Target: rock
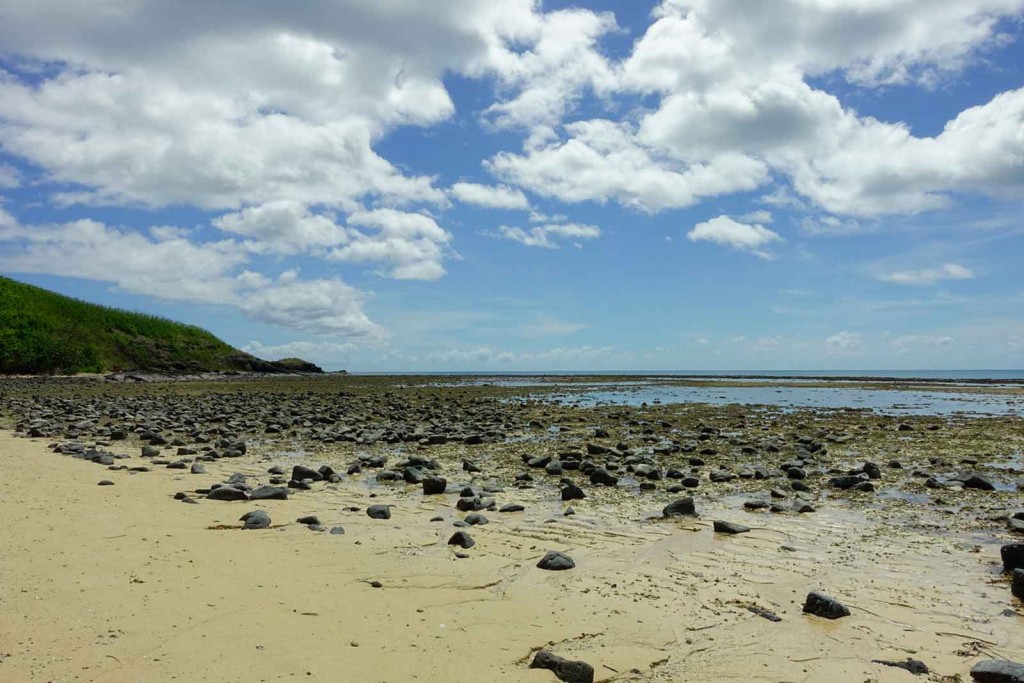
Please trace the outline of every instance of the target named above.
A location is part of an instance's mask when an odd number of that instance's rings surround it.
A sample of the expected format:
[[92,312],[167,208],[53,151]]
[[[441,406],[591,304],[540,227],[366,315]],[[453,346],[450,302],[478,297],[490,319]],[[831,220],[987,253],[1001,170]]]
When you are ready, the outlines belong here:
[[995,490],[995,486],[987,479],[979,475],[972,473],[973,474],[963,475],[955,478],[955,480],[962,482],[964,488],[976,489],[980,490],[991,491]]
[[520,504],[510,503],[512,504],[507,504],[501,507],[498,512],[502,513],[506,513],[521,512],[525,510],[524,506]]
[[329,533],[332,535],[344,535],[345,531],[343,527],[339,526],[335,526],[330,529]]
[[542,559],[538,562],[537,567],[541,569],[553,571],[559,571],[571,569],[575,567],[575,563],[569,555],[556,551],[548,551]]
[[810,592],[807,597],[802,612],[829,619],[837,619],[843,617],[850,616],[850,612],[847,607],[835,599],[820,592]]
[[583,661],[570,661],[542,649],[536,653],[529,666],[534,669],[538,668],[552,671],[558,679],[564,683],[594,683],[594,668]]
[[426,495],[437,495],[444,494],[447,486],[447,480],[442,477],[432,477],[427,477],[422,480],[423,494]]
[[300,465],[294,465],[292,472],[292,480],[295,481],[300,482],[304,480],[322,481],[324,477],[320,472],[311,468]]
[[160,455],[160,449],[154,446],[150,445],[144,445],[141,449],[141,457],[155,457]]
[[489,523],[489,520],[483,515],[477,512],[474,512],[467,514],[463,521],[472,526],[481,525],[485,525]]
[[260,510],[256,510],[244,514],[240,519],[243,523],[242,529],[247,530],[268,528],[271,524],[271,519],[266,511]]
[[843,475],[845,476],[832,477],[828,482],[831,487],[843,490],[847,490],[856,487],[865,482],[865,479],[858,475]]
[[97,485],[100,486],[110,486],[114,485],[114,482],[110,480],[104,479],[105,480],[100,480]]
[[1010,573],[1017,569],[1024,568],[1024,543],[1015,543],[1002,546],[1000,552],[1003,565],[1003,572]]
[[244,491],[230,486],[221,486],[211,490],[206,496],[208,499],[222,501],[230,501],[247,500],[248,496]]
[[921,675],[926,675],[930,672],[928,667],[922,662],[918,660],[908,658],[906,661],[872,660],[872,662],[895,668],[900,668],[905,670],[916,676]]
[[463,471],[470,473],[478,473],[482,470],[474,463],[468,460],[463,460],[462,467]]
[[300,524],[309,525],[320,526],[321,524],[320,520],[314,515],[297,518],[296,522]]
[[580,487],[572,483],[567,483],[561,490],[561,501],[567,501],[585,499],[586,495]]
[[605,469],[599,467],[590,474],[590,480],[591,484],[596,485],[610,486],[612,487],[617,486],[619,479],[610,473]]
[[694,499],[691,497],[687,497],[671,502],[663,508],[663,517],[682,516],[698,516],[695,509]]
[[475,544],[475,542],[469,534],[463,531],[456,531],[448,541],[448,545],[454,545],[466,549],[472,548]]
[[752,529],[746,526],[730,522],[719,520],[715,520],[713,523],[714,532],[726,534],[739,534],[748,532]]
[[1012,576],[1012,580],[1011,589],[1012,595],[1023,601],[1024,599],[1024,569],[1014,569]]
[[1024,664],[1014,662],[1006,660],[987,660],[977,664],[972,668],[970,673],[972,678],[979,683],[1024,683]]
[[694,476],[688,476],[681,479],[680,482],[681,486],[688,488],[695,488],[699,487],[700,483],[700,479]]
[[250,500],[288,500],[288,489],[284,487],[266,486],[262,486],[250,492],[249,497]]
[[366,510],[367,516],[373,519],[386,520],[391,518],[391,511],[389,506],[378,504],[369,506]]
[[195,474],[199,475],[207,473],[205,466],[201,463],[193,462],[190,469],[191,474]]

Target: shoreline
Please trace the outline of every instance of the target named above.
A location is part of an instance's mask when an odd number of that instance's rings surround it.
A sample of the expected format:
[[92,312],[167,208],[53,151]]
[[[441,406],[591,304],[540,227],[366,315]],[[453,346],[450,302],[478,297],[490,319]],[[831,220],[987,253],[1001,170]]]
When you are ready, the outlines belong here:
[[[1014,536],[988,520],[1021,498],[1014,492],[931,491],[925,503],[873,494],[817,493],[812,515],[744,510],[742,502],[783,481],[704,483],[693,492],[700,519],[660,519],[667,481],[648,493],[630,486],[586,488],[586,499],[560,502],[556,477],[523,488],[510,485],[524,452],[559,452],[593,439],[593,424],[605,424],[617,439],[643,443],[628,421],[654,425],[671,417],[680,436],[702,422],[759,434],[758,424],[783,432],[815,415],[755,417],[739,408],[574,409],[535,405],[504,418],[516,425],[541,417],[570,431],[521,441],[442,445],[326,443],[279,434],[251,437],[244,457],[201,459],[204,475],[157,465],[161,458],[142,458],[136,437],[114,442],[84,434],[77,439],[117,456],[115,469],[50,451],[47,445],[67,442],[65,434],[31,439],[0,430],[0,548],[0,678],[22,681],[251,680],[410,681],[558,682],[550,671],[528,669],[532,653],[541,648],[592,664],[598,681],[907,681],[909,673],[871,661],[921,659],[936,673],[927,680],[950,681],[986,657],[1024,660],[1022,614],[999,570],[999,546]],[[193,492],[241,473],[254,486],[266,483],[268,467],[330,463],[337,470],[360,453],[434,457],[450,483],[446,495],[426,496],[418,485],[376,481],[377,469],[291,491],[288,500],[221,502]],[[828,429],[849,431],[855,441],[830,443],[838,463],[876,443],[900,443],[908,467],[934,448],[990,449],[1018,432],[1019,419],[911,421],[917,431],[897,433],[893,418],[845,416]],[[133,406],[140,425],[176,405],[197,418],[208,402],[252,401],[240,414],[260,415],[261,394],[207,394],[168,384],[164,393],[59,400],[41,411],[67,409],[66,425],[108,403],[115,412]],[[470,410],[463,393],[415,388],[363,394],[351,377],[345,405],[364,412],[375,406],[438,411],[442,405]],[[522,503],[522,513],[483,512],[489,524],[465,528],[477,544],[465,552],[446,544],[465,514],[454,508],[461,485],[483,486],[500,482],[497,504]],[[803,598],[819,589],[849,605],[853,615],[835,622],[800,613]],[[535,565],[548,549],[569,552],[577,566],[565,572],[544,572]],[[257,508],[269,512],[272,528],[241,532],[238,517]],[[733,537],[710,528],[719,519],[747,525],[752,531]],[[362,511],[370,504],[393,504],[391,520],[372,520]],[[312,531],[295,520],[308,515],[346,532]],[[464,472],[460,462],[468,456],[485,470],[480,475]],[[775,624],[750,611],[751,606],[779,615]],[[704,441],[724,451],[729,444],[725,435]],[[197,506],[173,499],[181,491],[196,496]],[[175,461],[174,447],[164,447],[162,460]],[[928,425],[944,426],[933,442]],[[275,397],[269,405],[301,405]]]

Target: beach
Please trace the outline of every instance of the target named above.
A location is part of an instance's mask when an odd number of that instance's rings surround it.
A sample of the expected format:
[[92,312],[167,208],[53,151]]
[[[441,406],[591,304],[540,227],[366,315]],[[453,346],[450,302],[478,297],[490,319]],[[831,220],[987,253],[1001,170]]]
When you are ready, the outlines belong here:
[[[1019,506],[1020,417],[948,418],[759,413],[751,408],[668,406],[578,408],[498,395],[492,402],[487,387],[440,388],[397,378],[376,382],[340,378],[316,384],[216,385],[159,381],[124,387],[97,378],[86,385],[4,386],[8,429],[0,433],[0,679],[15,681],[538,681],[558,681],[552,671],[528,668],[538,650],[591,664],[597,681],[909,681],[912,673],[873,660],[925,662],[934,681],[968,680],[971,667],[984,659],[1024,660],[1021,608],[1001,571],[999,547],[1020,538],[1006,523]],[[335,400],[346,406],[377,405],[432,427],[419,438],[395,443],[323,438],[328,426],[305,419]],[[261,394],[292,391],[295,407],[307,393],[321,393],[308,412],[293,411],[268,434],[235,434],[243,419],[229,415],[218,424],[199,413],[208,393],[218,393],[211,415],[235,400],[262,424]],[[287,489],[288,500],[210,500],[211,485],[235,480],[246,494],[269,483],[269,468],[318,467],[327,462],[337,477]],[[414,456],[434,463],[448,484],[443,495],[425,495],[421,484],[379,476]],[[567,450],[619,468],[617,486],[593,486],[578,469],[547,476],[550,459],[571,463]],[[828,484],[838,468],[876,460],[884,470],[873,492],[838,490]],[[700,480],[698,487],[670,493],[667,475],[640,489],[635,469],[647,459],[663,474],[676,462]],[[161,456],[142,457],[139,435],[157,421],[149,404],[132,402],[164,402],[164,437],[179,436],[186,446],[161,445]],[[790,479],[778,464],[794,458],[796,427],[828,452],[805,463],[806,479]],[[959,450],[979,446],[969,467],[999,485],[990,491],[950,483],[942,468],[963,469]],[[473,424],[504,418],[502,435],[455,439],[441,408]],[[822,591],[848,607],[851,615],[834,621],[801,612],[810,591]],[[472,487],[486,523],[453,527],[468,516],[457,508],[464,487]],[[53,446],[72,442],[113,456],[113,465],[54,451]],[[551,549],[571,555],[575,568],[546,572],[536,564]],[[692,495],[698,516],[663,517],[665,504]],[[250,444],[240,456],[226,457],[216,438],[230,431]],[[239,517],[255,509],[268,512],[270,527],[243,531]],[[578,484],[586,498],[561,501],[562,478]],[[715,533],[714,520],[746,525],[745,534]],[[943,487],[930,489],[912,470],[927,467]],[[476,544],[465,549],[448,544],[455,531],[468,533]],[[364,511],[376,503],[390,506],[390,519],[372,519]],[[178,400],[196,420],[187,424],[167,408]],[[529,466],[522,454],[552,455],[544,467]],[[43,420],[54,429],[30,437],[32,420]],[[777,501],[785,508],[746,507],[752,500]],[[797,497],[792,481],[808,481],[809,495]],[[707,473],[732,472],[733,478],[713,483]],[[686,465],[703,447],[706,466]],[[767,476],[746,476],[746,467],[763,466]],[[166,465],[186,460],[201,472]],[[386,453],[385,468],[366,465]],[[213,440],[196,443],[188,435],[207,434]],[[120,426],[128,438],[108,438]],[[523,511],[498,512],[513,502]]]

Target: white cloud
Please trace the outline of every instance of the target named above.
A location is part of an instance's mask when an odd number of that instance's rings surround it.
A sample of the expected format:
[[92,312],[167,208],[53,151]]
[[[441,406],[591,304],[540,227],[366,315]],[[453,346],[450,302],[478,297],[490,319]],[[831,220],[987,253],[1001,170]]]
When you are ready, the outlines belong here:
[[917,285],[930,285],[945,280],[965,280],[974,278],[974,273],[969,269],[959,264],[953,263],[945,263],[937,267],[912,270],[896,271],[879,275],[878,280],[900,284]]
[[351,229],[351,240],[343,246],[332,250],[327,257],[333,260],[349,262],[384,262],[392,265],[388,273],[393,278],[407,280],[435,280],[446,274],[442,263],[451,235],[428,216],[386,208],[352,213],[348,218],[349,224],[377,230],[371,233]]
[[541,368],[570,369],[589,369],[605,365],[611,361],[625,361],[631,358],[631,353],[618,351],[608,346],[601,347],[584,346],[580,347],[562,347],[536,352],[516,352],[489,347],[454,349],[430,354],[428,361],[452,367],[483,366],[491,366],[500,365],[522,370]]
[[529,210],[529,203],[525,195],[519,190],[505,186],[490,186],[473,183],[459,182],[451,186],[450,191],[452,195],[462,202],[488,208]]
[[825,344],[827,352],[831,355],[854,351],[863,347],[863,336],[859,333],[853,333],[845,330],[832,335],[825,339]]
[[177,301],[235,306],[252,319],[316,333],[360,337],[381,337],[385,332],[363,312],[364,295],[338,279],[300,280],[294,271],[284,273],[276,281],[244,268],[248,261],[248,251],[235,241],[194,243],[171,232],[167,239],[151,238],[88,220],[49,226],[22,226],[6,213],[0,216],[0,242],[5,243],[0,258],[0,269],[8,272],[53,274],[113,283],[123,291]]
[[277,345],[265,345],[257,341],[251,341],[241,349],[263,359],[276,360],[289,357],[298,357],[322,365],[348,361],[358,348],[356,344],[349,342],[343,343],[300,341],[294,341]]
[[498,229],[498,234],[503,238],[518,242],[526,246],[550,249],[560,249],[560,244],[552,238],[560,238],[582,240],[597,239],[601,234],[601,230],[597,226],[582,224],[568,223],[570,224],[552,224],[532,227],[527,229],[502,225]]
[[223,231],[234,233],[254,240],[252,244],[255,250],[281,254],[296,254],[319,248],[324,248],[348,242],[349,236],[345,229],[337,225],[334,220],[326,216],[314,214],[304,205],[286,200],[280,200],[246,208],[240,212],[225,214],[215,219],[213,225]]
[[725,215],[721,215],[704,222],[698,223],[687,235],[688,239],[695,242],[700,241],[707,241],[738,250],[750,252],[760,258],[769,260],[775,258],[763,248],[773,242],[783,241],[780,235],[758,224],[741,223]]
[[756,188],[767,179],[767,170],[763,163],[740,154],[725,152],[698,162],[688,163],[662,158],[639,141],[629,125],[607,120],[589,120],[566,125],[570,139],[529,149],[524,155],[500,153],[487,162],[487,168],[501,179],[524,187],[537,194],[570,202],[592,201],[602,204],[612,199],[625,206],[647,212],[690,206],[701,198]]

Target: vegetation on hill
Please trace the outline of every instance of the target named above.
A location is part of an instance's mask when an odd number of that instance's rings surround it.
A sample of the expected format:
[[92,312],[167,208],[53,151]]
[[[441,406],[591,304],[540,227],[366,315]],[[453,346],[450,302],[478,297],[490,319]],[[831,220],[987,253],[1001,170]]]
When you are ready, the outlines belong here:
[[294,358],[283,364],[264,361],[234,348],[199,327],[177,323],[163,318],[91,304],[0,276],[0,373],[62,373],[129,371],[172,373],[233,370],[267,372],[319,372],[317,367]]

